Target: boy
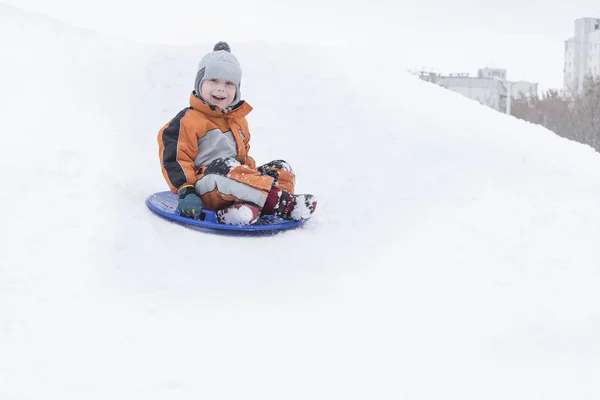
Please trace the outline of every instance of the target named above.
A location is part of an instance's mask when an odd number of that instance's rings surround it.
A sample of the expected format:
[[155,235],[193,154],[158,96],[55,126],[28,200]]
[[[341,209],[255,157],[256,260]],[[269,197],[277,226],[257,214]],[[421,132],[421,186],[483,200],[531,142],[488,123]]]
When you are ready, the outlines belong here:
[[159,156],[163,175],[173,193],[177,194],[179,202],[178,209],[182,215],[192,218],[200,218],[201,208],[216,211],[219,223],[241,225],[254,223],[263,215],[276,215],[288,220],[306,219],[315,211],[317,200],[310,194],[294,195],[295,176],[289,164],[282,160],[277,160],[258,167],[248,154],[250,137],[246,116],[253,108],[241,98],[240,87],[242,70],[238,61],[231,53],[229,45],[224,42],[218,42],[212,52],[203,57],[199,64],[193,91],[190,97],[190,105],[162,127],[158,134]]

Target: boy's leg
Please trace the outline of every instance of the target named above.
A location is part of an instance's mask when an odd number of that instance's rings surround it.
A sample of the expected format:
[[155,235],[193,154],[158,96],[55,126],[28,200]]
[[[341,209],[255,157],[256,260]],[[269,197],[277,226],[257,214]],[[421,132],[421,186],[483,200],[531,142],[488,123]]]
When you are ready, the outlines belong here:
[[273,186],[293,194],[295,186],[295,175],[289,163],[283,160],[274,160],[257,168],[259,173],[262,175],[273,177]]
[[275,160],[257,168],[260,173],[274,178],[273,185],[261,210],[261,215],[276,215],[289,220],[297,220],[309,218],[316,208],[317,202],[316,198],[312,195],[308,194],[294,195],[295,181],[295,176],[291,167],[286,161],[280,160]]
[[235,203],[252,203],[262,208],[267,198],[269,191],[273,187],[274,178],[267,175],[262,175],[256,170],[241,164],[236,160],[232,158],[220,158],[212,162],[203,172],[203,176],[196,183],[195,188],[201,199],[203,204],[203,208],[215,211],[228,207]]
[[[315,210],[317,202],[313,195],[308,194],[294,195],[295,176],[288,163],[282,160],[276,160],[255,169],[242,165],[236,160],[232,158],[222,158],[214,161],[203,171],[203,175],[195,185],[196,191],[200,196],[205,209],[216,211],[221,211],[220,219],[225,223],[238,223],[236,218],[235,222],[228,222],[227,219],[233,219],[235,214],[226,215],[231,211],[238,213],[246,210],[241,208],[225,209],[237,203],[255,204],[261,212],[260,215],[278,215],[286,219],[296,220],[308,218]],[[252,219],[254,220],[256,210],[252,209]]]

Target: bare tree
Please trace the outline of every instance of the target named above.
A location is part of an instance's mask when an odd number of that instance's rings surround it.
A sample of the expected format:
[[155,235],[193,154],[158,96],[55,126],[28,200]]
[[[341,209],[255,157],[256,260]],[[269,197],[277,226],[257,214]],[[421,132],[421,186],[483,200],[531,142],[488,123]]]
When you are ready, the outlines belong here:
[[572,122],[574,133],[573,139],[589,145],[600,152],[600,78],[591,76],[584,81],[583,90],[582,92],[574,96],[572,100],[571,111]]
[[511,114],[516,117],[530,122],[542,125],[560,136],[586,144],[600,152],[600,77],[588,77],[584,83],[584,90],[577,94],[570,96],[553,89],[545,91],[541,97],[537,96],[523,97],[514,100],[511,109]]

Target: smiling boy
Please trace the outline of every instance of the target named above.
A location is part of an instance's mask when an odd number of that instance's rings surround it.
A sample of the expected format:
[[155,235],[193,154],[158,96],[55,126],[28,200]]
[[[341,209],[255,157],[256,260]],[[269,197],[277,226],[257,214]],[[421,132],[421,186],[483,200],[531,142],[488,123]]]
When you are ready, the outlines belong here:
[[223,110],[227,108],[227,106],[231,105],[234,100],[236,92],[236,85],[232,82],[228,80],[223,80],[214,78],[203,81],[201,92],[201,97],[213,105],[217,106]]
[[163,175],[173,193],[177,193],[179,213],[191,218],[199,218],[202,208],[215,211],[220,223],[242,225],[255,223],[261,215],[276,215],[289,220],[307,219],[314,212],[317,202],[311,194],[294,195],[295,176],[289,164],[282,160],[275,160],[257,168],[254,160],[248,155],[250,136],[246,116],[253,108],[241,98],[240,87],[242,72],[239,62],[232,54],[228,43],[220,42],[200,61],[194,84],[194,90],[190,96],[190,105],[162,127],[158,134],[159,156]]

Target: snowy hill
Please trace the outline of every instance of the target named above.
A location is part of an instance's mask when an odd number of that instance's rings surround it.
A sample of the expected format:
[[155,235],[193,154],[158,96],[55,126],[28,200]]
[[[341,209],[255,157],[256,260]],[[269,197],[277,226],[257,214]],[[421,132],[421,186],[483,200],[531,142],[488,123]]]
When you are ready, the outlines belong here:
[[2,221],[0,232],[0,399],[323,399],[557,399],[597,399],[600,395],[600,296],[596,293],[600,282],[600,156],[588,147],[559,138],[551,132],[504,115],[396,69],[389,59],[369,62],[342,49],[262,43],[230,43],[243,66],[242,95],[255,109],[248,117],[253,136],[251,153],[259,163],[282,157],[295,166],[298,192],[315,192],[320,201],[316,214],[303,228],[267,238],[241,238],[199,233],[161,220],[145,209],[144,200],[150,193],[166,189],[158,163],[156,131],[187,104],[197,62],[219,38],[207,38],[207,45],[191,47],[144,46],[76,29],[0,4],[1,69],[0,113],[4,154],[0,159]]

